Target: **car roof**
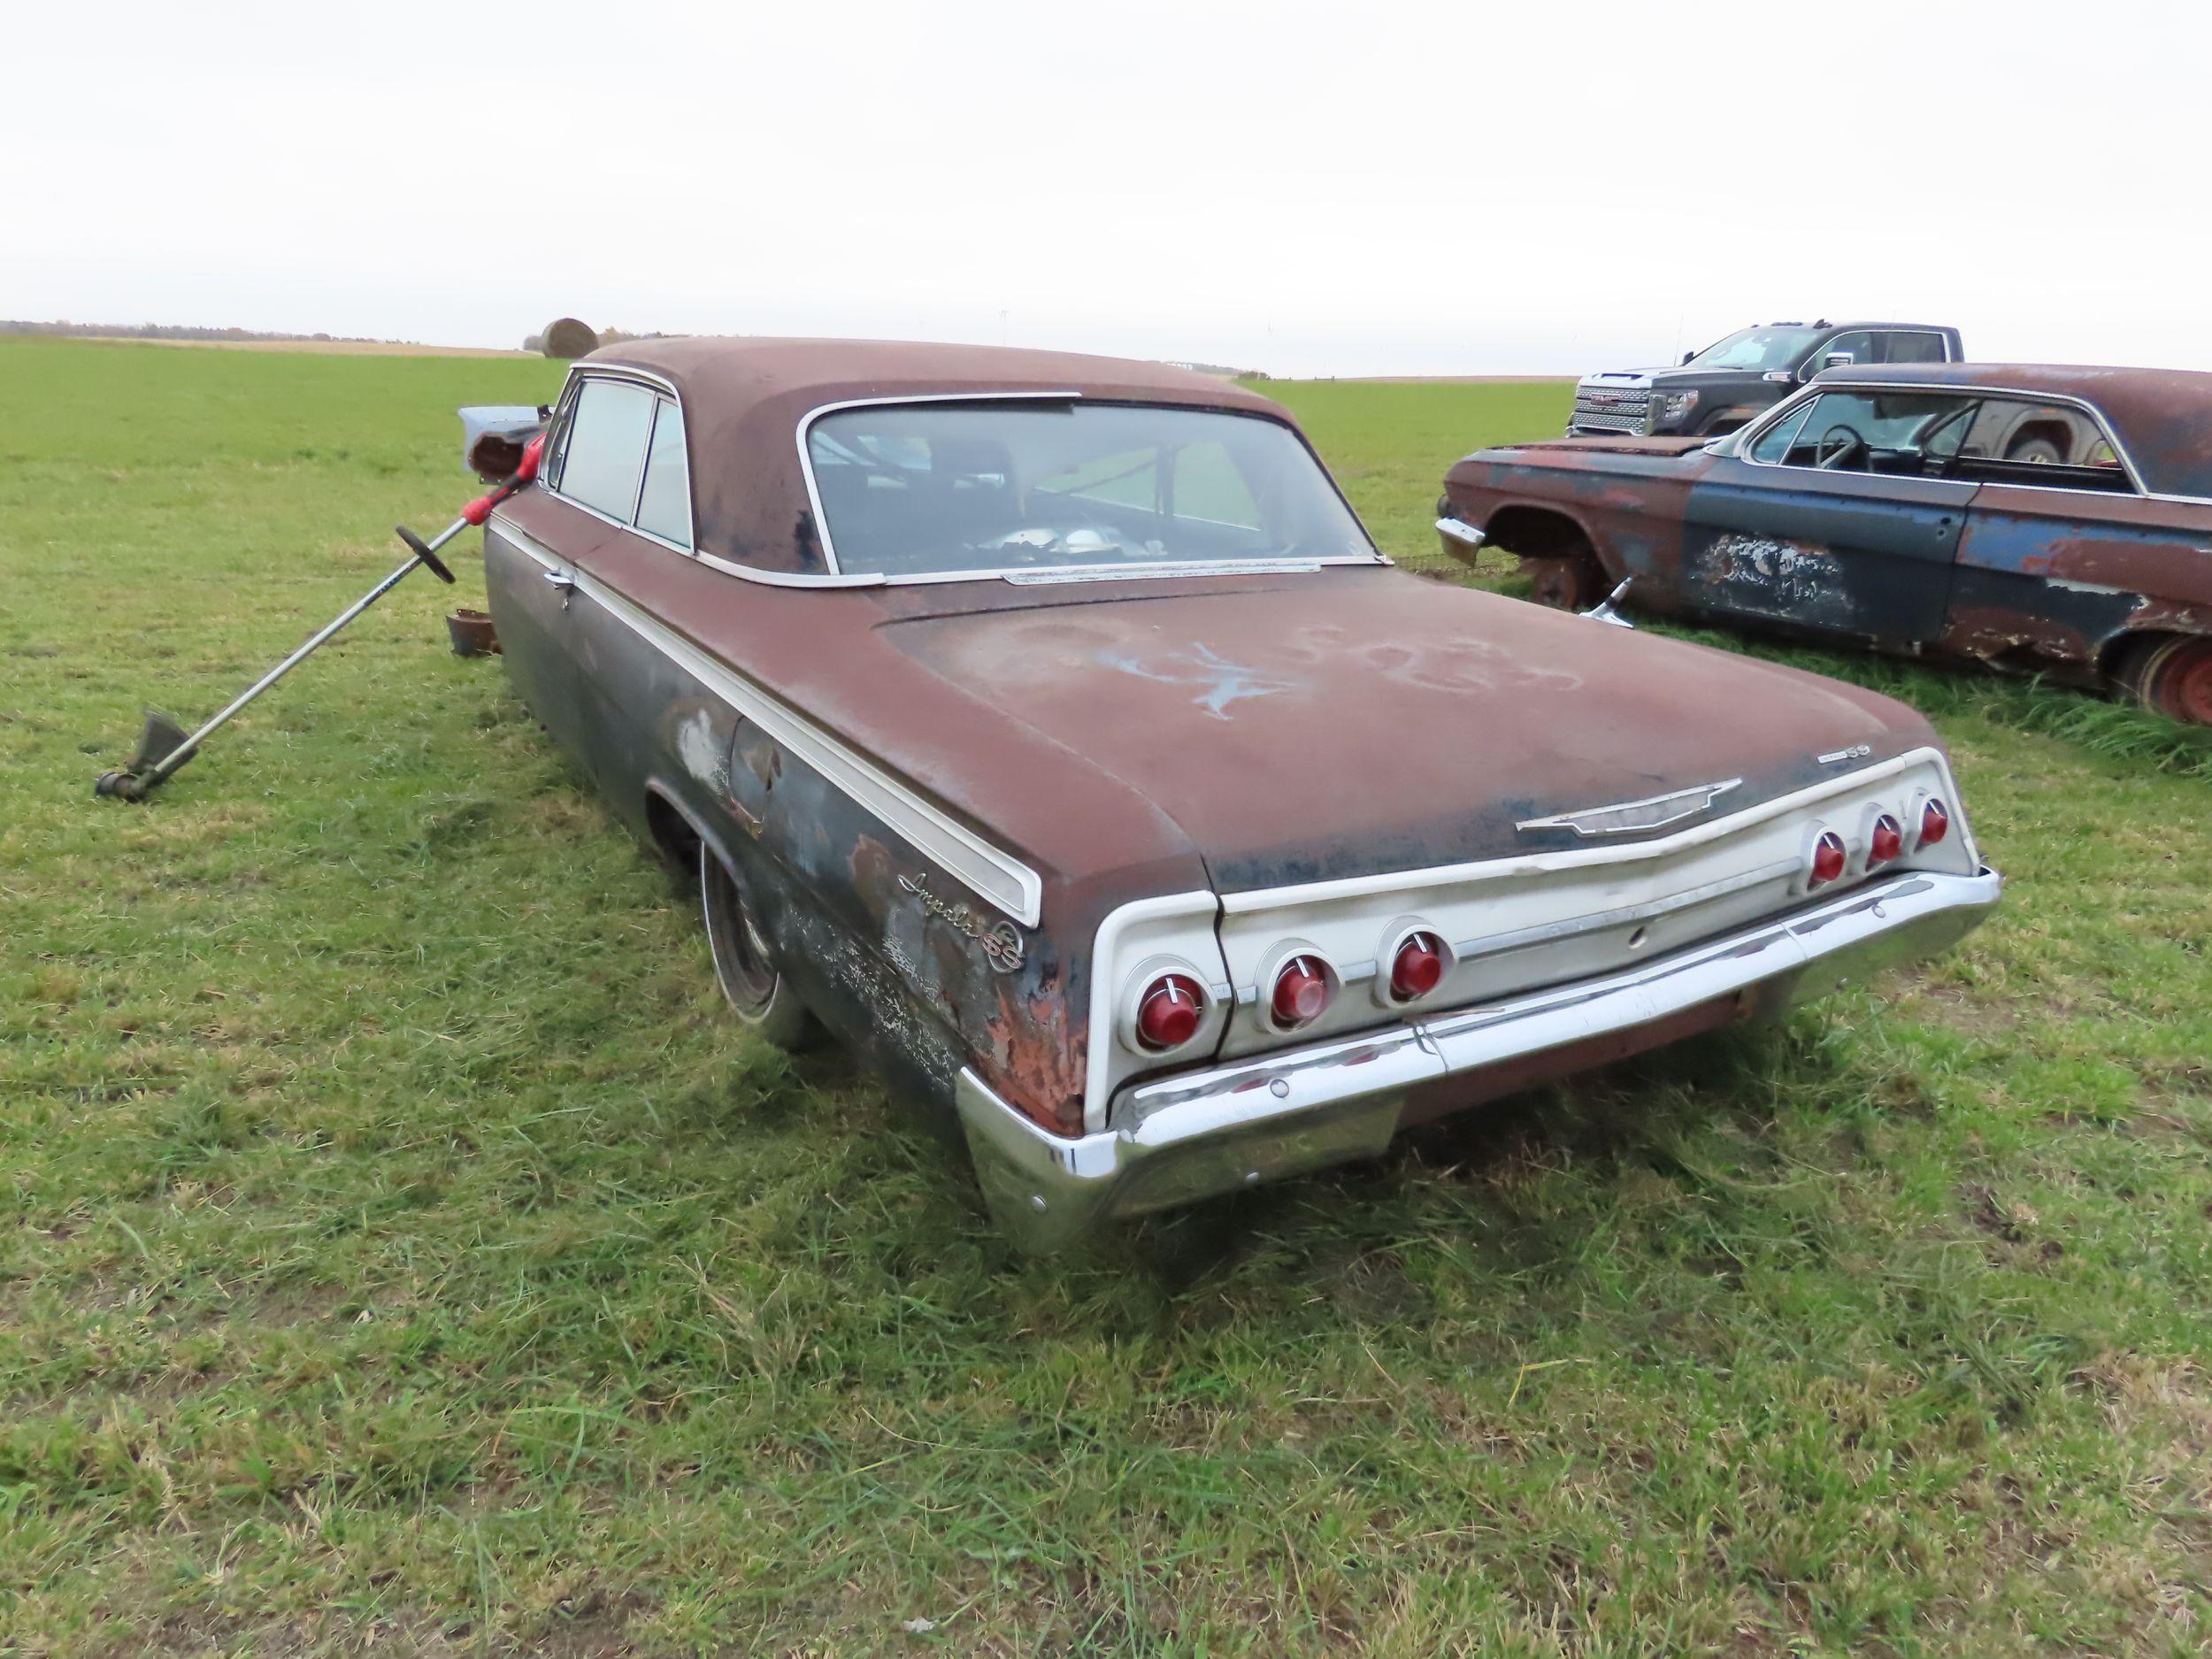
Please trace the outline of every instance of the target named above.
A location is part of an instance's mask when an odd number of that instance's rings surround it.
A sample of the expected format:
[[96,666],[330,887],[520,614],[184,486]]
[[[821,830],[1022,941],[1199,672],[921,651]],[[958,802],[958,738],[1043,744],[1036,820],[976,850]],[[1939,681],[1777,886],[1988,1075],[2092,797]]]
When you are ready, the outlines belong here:
[[695,541],[700,551],[766,572],[817,575],[827,570],[795,440],[803,420],[826,405],[926,397],[1063,393],[1104,401],[1216,409],[1261,415],[1296,426],[1282,407],[1225,379],[1157,363],[1026,349],[914,342],[759,337],[675,337],[628,341],[603,347],[578,362],[576,371],[634,369],[667,383],[681,400],[692,468]]
[[2212,498],[2212,372],[2070,365],[1966,363],[1855,366],[1826,371],[1812,382],[1939,388],[1954,387],[2077,399],[2101,411],[2147,488],[2154,493]]

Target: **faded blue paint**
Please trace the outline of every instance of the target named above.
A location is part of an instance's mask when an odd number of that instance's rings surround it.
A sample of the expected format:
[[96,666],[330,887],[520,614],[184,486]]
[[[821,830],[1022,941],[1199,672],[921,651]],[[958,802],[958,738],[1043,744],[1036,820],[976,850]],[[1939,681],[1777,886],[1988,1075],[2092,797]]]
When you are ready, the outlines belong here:
[[1194,672],[1163,672],[1120,652],[1102,654],[1099,660],[1118,671],[1162,684],[1202,687],[1191,701],[1215,718],[1228,720],[1227,708],[1236,702],[1274,695],[1294,689],[1293,682],[1267,677],[1263,672],[1228,661],[1202,643],[1165,660],[1192,662]]

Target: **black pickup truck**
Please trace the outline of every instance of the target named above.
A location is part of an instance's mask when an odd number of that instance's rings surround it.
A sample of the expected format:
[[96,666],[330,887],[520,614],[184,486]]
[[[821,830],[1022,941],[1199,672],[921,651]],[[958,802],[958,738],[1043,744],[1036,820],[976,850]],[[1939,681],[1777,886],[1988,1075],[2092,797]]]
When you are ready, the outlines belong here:
[[1710,436],[1735,430],[1828,367],[1957,362],[1963,358],[1960,332],[1952,327],[1878,322],[1832,322],[1823,319],[1809,323],[1781,322],[1745,328],[1685,357],[1678,367],[1597,373],[1579,380],[1567,435],[1655,434]]

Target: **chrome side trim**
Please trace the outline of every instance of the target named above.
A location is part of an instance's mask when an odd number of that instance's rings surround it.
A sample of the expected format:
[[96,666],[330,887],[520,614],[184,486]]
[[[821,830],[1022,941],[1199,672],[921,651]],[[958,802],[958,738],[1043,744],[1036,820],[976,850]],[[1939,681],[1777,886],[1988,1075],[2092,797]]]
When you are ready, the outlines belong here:
[[[1384,873],[1299,886],[1252,890],[1222,895],[1224,914],[1233,915],[1387,892],[1411,892],[1428,887],[1659,857],[1736,832],[1747,826],[1799,810],[1832,796],[1851,793],[1932,762],[1949,785],[1955,826],[1965,818],[1948,766],[1939,749],[1923,746],[1874,766],[1847,772],[1750,808],[1659,839],[1611,846],[1528,854],[1417,871]],[[1970,830],[1964,832],[1963,849],[1969,858],[1978,858]]]
[[1001,579],[1012,585],[1023,586],[1195,576],[1308,573],[1328,565],[1373,563],[1364,557],[1223,560],[1176,563],[1157,562],[1124,566],[1075,566],[1012,571],[1001,573]]
[[1980,867],[1972,876],[1911,872],[1660,959],[1566,987],[1133,1087],[1116,1098],[1108,1125],[1076,1137],[1056,1136],[1018,1112],[964,1068],[956,1081],[956,1102],[989,1210],[1018,1246],[1041,1252],[1088,1240],[1113,1221],[1384,1150],[1409,1094],[1420,1086],[1465,1077],[1471,1095],[1495,1068],[1683,1015],[1733,995],[1743,1016],[1767,1016],[1866,972],[1947,948],[1978,925],[2001,895],[2001,878]]
[[581,592],[681,667],[986,901],[1027,927],[1041,921],[1041,879],[1031,867],[978,835],[772,694],[748,680],[603,581],[553,555],[505,516],[495,513],[490,522],[516,549],[546,569],[566,571]]

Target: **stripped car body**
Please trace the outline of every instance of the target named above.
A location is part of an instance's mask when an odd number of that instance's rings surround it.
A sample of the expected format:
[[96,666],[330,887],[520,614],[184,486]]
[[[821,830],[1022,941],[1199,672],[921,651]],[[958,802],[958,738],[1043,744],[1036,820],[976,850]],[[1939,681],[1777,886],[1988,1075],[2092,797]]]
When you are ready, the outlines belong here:
[[1415,580],[1379,556],[1285,411],[1229,383],[1156,365],[1004,349],[826,342],[654,341],[604,349],[576,365],[550,426],[539,487],[505,503],[486,526],[487,584],[509,667],[526,703],[638,827],[728,878],[775,980],[972,1152],[992,1211],[1026,1246],[1066,1244],[1117,1218],[1381,1148],[1402,1122],[1774,1008],[1868,962],[1941,948],[1996,900],[1926,723],[1893,702],[1822,679]]
[[1439,523],[1447,549],[1464,558],[1491,542],[1520,555],[1547,603],[1579,610],[1607,588],[1631,580],[1636,603],[1657,611],[1738,621],[1868,649],[2043,673],[2081,687],[2124,689],[2177,718],[2212,724],[2212,374],[2175,371],[1949,364],[1831,371],[1744,430],[1709,442],[1671,438],[1581,439],[1494,448],[1469,456],[1448,470]]

